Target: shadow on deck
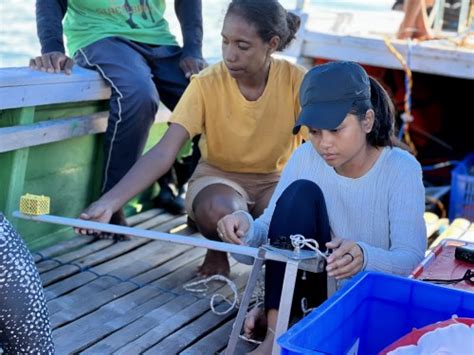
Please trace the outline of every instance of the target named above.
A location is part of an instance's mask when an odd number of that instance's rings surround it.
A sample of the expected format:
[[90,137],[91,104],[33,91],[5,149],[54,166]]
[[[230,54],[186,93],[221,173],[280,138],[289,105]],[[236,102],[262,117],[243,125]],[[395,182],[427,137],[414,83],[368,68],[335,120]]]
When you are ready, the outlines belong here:
[[[222,283],[214,281],[206,295],[184,291],[183,285],[196,279],[196,270],[203,260],[205,249],[137,238],[127,241],[95,240],[91,237],[78,237],[33,254],[44,286],[50,314],[54,340],[57,354],[75,353],[94,354],[116,353],[121,354],[173,354],[177,353],[196,354],[212,354],[221,352],[226,348],[237,309],[225,315],[215,315],[210,308],[210,297],[216,291],[228,297],[232,296],[231,288]],[[186,225],[186,216],[172,216],[158,209],[154,209],[127,219],[130,225],[139,228],[199,237],[201,236]],[[248,278],[250,267],[232,261],[231,279],[242,294]],[[254,346],[240,340],[237,354],[243,354]],[[221,311],[227,309],[228,303],[220,302],[216,308]]]

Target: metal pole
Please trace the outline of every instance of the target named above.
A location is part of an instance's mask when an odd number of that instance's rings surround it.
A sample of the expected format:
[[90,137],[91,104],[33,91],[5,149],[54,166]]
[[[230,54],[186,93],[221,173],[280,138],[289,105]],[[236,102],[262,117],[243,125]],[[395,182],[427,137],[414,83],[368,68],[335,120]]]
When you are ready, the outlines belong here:
[[233,327],[227,347],[225,351],[225,355],[234,355],[237,346],[238,340],[251,298],[257,282],[259,274],[262,268],[264,261],[265,253],[265,249],[259,249],[258,255],[254,262],[252,270],[241,302],[237,316],[234,322]]
[[[134,236],[147,238],[161,241],[206,248],[208,249],[244,255],[256,258],[258,254],[259,249],[257,248],[198,238],[183,236],[176,234],[172,234],[149,230],[140,229],[136,228],[89,221],[79,219],[63,217],[51,215],[40,215],[38,216],[26,215],[16,211],[12,215],[17,218],[35,221],[69,226],[87,229]],[[273,251],[266,250],[265,259],[283,262],[287,262],[288,257]]]
[[276,327],[274,337],[274,341],[272,351],[272,355],[278,355],[281,351],[280,347],[277,342],[277,339],[287,330],[291,312],[292,304],[298,269],[298,265],[300,261],[296,260],[289,259],[286,266],[283,285],[279,307]]

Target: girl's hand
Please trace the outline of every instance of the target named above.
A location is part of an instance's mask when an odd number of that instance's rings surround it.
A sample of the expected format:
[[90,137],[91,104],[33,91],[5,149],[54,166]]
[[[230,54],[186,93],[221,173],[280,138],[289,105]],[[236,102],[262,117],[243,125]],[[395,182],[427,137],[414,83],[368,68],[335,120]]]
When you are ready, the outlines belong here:
[[350,277],[361,271],[364,262],[364,258],[362,250],[354,241],[336,238],[326,244],[327,249],[333,249],[333,253],[327,258],[327,264],[326,271],[328,272],[328,276],[334,277],[339,280]]
[[246,217],[243,213],[234,212],[234,213],[226,216],[220,219],[217,224],[217,231],[219,238],[226,242],[243,245],[243,242],[241,240],[246,234],[250,227],[249,223]]

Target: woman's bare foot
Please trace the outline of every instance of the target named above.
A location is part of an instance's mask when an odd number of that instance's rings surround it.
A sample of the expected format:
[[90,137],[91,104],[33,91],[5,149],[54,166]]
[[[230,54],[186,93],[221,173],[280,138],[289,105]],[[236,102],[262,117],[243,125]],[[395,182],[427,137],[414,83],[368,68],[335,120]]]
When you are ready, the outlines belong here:
[[198,275],[206,277],[218,274],[222,275],[227,277],[230,272],[230,267],[229,262],[227,257],[227,253],[212,250],[208,250],[205,257],[203,264],[198,268]]
[[246,316],[244,324],[244,334],[247,338],[256,340],[261,339],[264,337],[267,331],[267,319],[263,308],[259,307],[255,307],[249,311]]
[[246,321],[244,327],[245,334],[251,337],[256,333],[258,328],[263,324],[265,324],[266,333],[264,339],[260,345],[255,349],[251,352],[248,353],[248,355],[270,355],[272,352],[273,344],[275,339],[275,335],[274,330],[275,329],[278,316],[278,310],[274,309],[268,310],[265,316],[265,311],[261,308],[254,308],[247,316]]
[[274,334],[270,331],[268,331],[266,336],[262,343],[255,349],[247,354],[248,355],[271,355],[274,341]]

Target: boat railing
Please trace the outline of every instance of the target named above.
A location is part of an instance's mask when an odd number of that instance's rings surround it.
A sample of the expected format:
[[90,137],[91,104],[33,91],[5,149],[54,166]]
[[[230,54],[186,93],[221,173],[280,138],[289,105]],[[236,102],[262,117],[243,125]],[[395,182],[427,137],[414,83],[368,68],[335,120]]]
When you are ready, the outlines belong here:
[[[32,226],[12,218],[12,212],[18,209],[18,204],[21,196],[26,193],[42,194],[50,196],[52,201],[52,211],[62,215],[75,216],[98,195],[100,181],[102,145],[101,138],[107,127],[108,106],[111,90],[96,72],[75,66],[71,75],[47,73],[26,68],[0,68],[0,209],[16,226],[31,248],[41,248],[63,238],[64,232],[56,227]],[[154,122],[165,122],[169,116],[169,111],[161,106]],[[156,141],[164,125],[155,125],[150,134]]]

